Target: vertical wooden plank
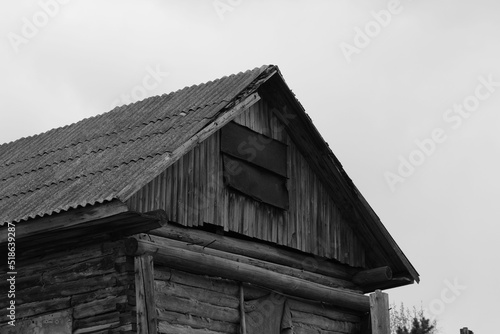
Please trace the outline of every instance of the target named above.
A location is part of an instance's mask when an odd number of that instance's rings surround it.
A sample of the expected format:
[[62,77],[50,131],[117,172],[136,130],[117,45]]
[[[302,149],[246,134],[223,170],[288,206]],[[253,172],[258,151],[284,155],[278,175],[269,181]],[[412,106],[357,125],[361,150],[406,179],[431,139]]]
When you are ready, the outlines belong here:
[[172,221],[173,221],[173,207],[174,199],[173,201],[174,194],[173,196],[174,183],[172,175],[173,168],[172,164],[165,172],[165,186],[167,187],[165,190],[165,198],[166,204],[165,211],[168,212],[168,219]]
[[370,300],[370,310],[371,320],[372,334],[390,334],[390,328],[389,301],[388,294],[383,292],[379,290],[377,290],[369,296]]
[[310,177],[309,168],[308,164],[304,161],[301,172],[304,178],[301,180],[303,188],[303,192],[302,193],[304,197],[304,213],[302,221],[302,250],[309,253],[309,241],[308,243],[310,232],[310,223],[309,219],[310,215],[310,200],[311,200],[309,191],[311,186],[310,181]]
[[190,222],[191,226],[198,226],[198,221],[201,207],[200,198],[199,193],[200,195],[200,169],[197,162],[199,161],[200,147],[199,143],[193,150],[192,168],[192,185],[193,187],[189,190],[193,193],[191,194],[192,202],[191,207],[193,208],[193,212],[192,221]]
[[144,210],[146,198],[145,194],[147,190],[147,186],[139,191],[139,210],[143,212],[146,210]]
[[239,300],[241,323],[240,322],[241,328],[241,334],[246,334],[246,320],[244,302],[244,289],[243,284],[240,284],[240,288],[239,292],[240,292],[239,296],[240,298]]
[[178,160],[182,162],[182,167],[180,177],[182,181],[182,186],[181,188],[182,194],[181,198],[182,204],[181,208],[182,216],[181,220],[183,225],[190,226],[188,220],[189,220],[187,208],[189,204],[189,164],[190,152],[187,153]]
[[154,182],[150,182],[145,186],[144,196],[145,202],[144,200],[143,212],[151,211],[150,208],[150,202],[153,196],[152,194]]
[[332,244],[329,238],[330,234],[330,217],[328,214],[327,207],[328,209],[327,200],[327,199],[323,194],[321,206],[323,230],[323,232],[321,240],[321,252],[320,256],[327,257],[328,255],[328,251],[327,247]]
[[203,220],[200,224],[203,222],[213,223],[217,219],[214,215],[214,207],[217,200],[218,195],[215,190],[215,186],[214,182],[217,178],[217,165],[214,161],[219,157],[218,153],[214,153],[211,148],[215,145],[217,136],[219,132],[217,132],[206,140],[205,148],[203,156],[201,161],[207,161],[207,168],[203,172],[203,177],[205,181],[205,186],[204,197],[206,201],[205,206],[205,212]]
[[190,226],[189,223],[188,211],[187,208],[189,204],[189,169],[190,155],[189,151],[187,155],[186,153],[180,160],[182,160],[182,168],[180,176],[182,180],[182,193],[181,200],[183,204],[182,207],[182,218],[181,220],[185,226]]
[[169,198],[171,197],[169,193],[168,192],[171,188],[171,186],[167,179],[168,175],[168,173],[167,175],[168,169],[162,173],[162,180],[161,185],[162,183],[162,196],[161,194],[162,199],[161,204],[162,202],[162,208],[165,208],[165,211],[168,212],[169,217],[170,215],[170,211],[171,210],[167,211],[167,208],[169,208]]
[[165,180],[165,175],[166,171],[164,171],[158,176],[159,180],[158,182],[159,188],[159,196],[158,200],[159,206],[158,208],[166,208],[165,193],[165,191],[167,187]]
[[268,237],[268,241],[277,242],[278,227],[281,225],[281,221],[282,213],[278,211],[273,209],[272,221],[266,224],[268,225],[270,230],[269,233]]
[[291,201],[290,206],[292,210],[289,214],[289,218],[287,230],[287,236],[289,241],[290,242],[286,244],[296,249],[297,245],[296,233],[297,229],[297,215],[298,209],[297,192],[297,188],[295,180],[297,176],[296,173],[296,165],[294,155],[293,142],[289,137],[288,142],[290,149],[290,174],[289,174],[291,186],[290,187],[293,198],[293,204]]
[[196,222],[196,226],[203,225],[203,220],[206,220],[207,207],[209,198],[208,199],[206,191],[207,189],[206,174],[206,170],[210,170],[210,166],[209,162],[205,160],[206,158],[205,154],[207,143],[212,137],[209,137],[204,141],[200,143],[198,154],[195,166],[196,166],[196,172],[198,175],[197,195],[198,207],[198,221]]
[[318,249],[318,239],[322,238],[321,230],[318,228],[318,224],[319,224],[321,220],[319,207],[320,209],[320,204],[321,206],[319,192],[319,187],[317,178],[313,175],[314,176],[312,184],[313,186],[312,188],[313,192],[310,197],[314,199],[311,204],[311,209],[312,215],[310,223],[311,228],[311,232],[309,238],[309,242],[311,246],[310,251],[315,254],[319,254]]
[[186,201],[185,206],[186,214],[187,226],[193,226],[193,223],[197,216],[196,212],[197,210],[197,206],[195,202],[195,194],[196,190],[195,177],[196,173],[194,161],[196,155],[197,145],[192,150],[185,155],[187,159],[187,167],[185,176],[187,180],[186,185]]
[[[217,174],[213,176],[211,180],[211,184],[215,185],[216,201],[214,207],[214,217],[213,224],[221,225],[222,221],[222,211],[221,207],[223,202],[223,197],[225,196],[223,183],[222,166],[222,156],[218,153],[214,158],[214,164]],[[215,150],[219,153],[220,145],[220,132],[218,130],[216,138],[211,148],[211,153]]]
[[178,223],[181,223],[178,218],[178,212],[177,208],[179,204],[178,202],[179,198],[179,190],[178,192],[179,184],[178,172],[179,166],[179,160],[172,165],[171,166],[171,175],[170,173],[172,187],[170,191],[171,196],[172,200],[171,199],[172,207],[171,206],[172,214],[172,220]]
[[152,199],[152,203],[154,203],[154,204],[151,209],[151,210],[155,210],[161,208],[160,206],[161,192],[162,185],[161,182],[161,174],[159,174],[154,180],[155,185],[154,198]]
[[138,333],[141,334],[157,334],[156,314],[154,296],[154,286],[153,257],[150,255],[136,256],[134,260],[135,270],[136,300],[137,323]]

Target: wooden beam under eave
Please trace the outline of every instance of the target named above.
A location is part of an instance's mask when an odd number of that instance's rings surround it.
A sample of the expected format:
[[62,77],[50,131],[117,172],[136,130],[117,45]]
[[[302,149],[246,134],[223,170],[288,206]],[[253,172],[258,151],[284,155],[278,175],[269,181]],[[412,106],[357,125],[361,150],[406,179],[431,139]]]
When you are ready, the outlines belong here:
[[[54,233],[59,230],[73,228],[88,223],[88,222],[106,218],[129,211],[126,204],[118,200],[112,200],[112,201],[100,204],[73,209],[63,212],[39,218],[29,220],[25,222],[16,223],[16,240],[34,236],[46,232]],[[7,243],[8,233],[4,233],[8,227],[8,223],[0,229],[0,244]]]
[[298,278],[278,273],[248,264],[230,260],[211,255],[191,251],[165,245],[158,245],[154,243],[131,238],[126,241],[128,255],[139,256],[146,254],[153,255],[155,263],[160,263],[172,268],[198,274],[221,277],[264,287],[281,293],[316,301],[322,301],[335,306],[362,312],[368,312],[370,308],[369,298],[362,294],[325,286]]
[[353,282],[361,286],[371,285],[373,284],[386,282],[392,280],[392,271],[390,267],[386,266],[377,268],[365,270],[359,272],[353,276]]

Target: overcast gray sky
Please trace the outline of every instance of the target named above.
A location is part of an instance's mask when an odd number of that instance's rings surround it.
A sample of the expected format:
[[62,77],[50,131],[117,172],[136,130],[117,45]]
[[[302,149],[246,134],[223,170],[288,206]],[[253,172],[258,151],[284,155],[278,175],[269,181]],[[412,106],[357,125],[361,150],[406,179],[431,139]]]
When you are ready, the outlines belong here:
[[42,0],[2,2],[0,6],[0,142],[6,142],[68,124],[109,110],[115,105],[174,90],[266,64],[278,64],[285,79],[353,180],[421,275],[421,284],[390,290],[391,301],[428,308],[430,316],[436,316],[442,333],[459,334],[459,328],[467,326],[476,333],[495,333],[500,286],[493,281],[500,276],[499,256],[500,142],[500,3],[491,0],[467,1],[394,0],[388,1],[265,1],[251,0],[143,1]]

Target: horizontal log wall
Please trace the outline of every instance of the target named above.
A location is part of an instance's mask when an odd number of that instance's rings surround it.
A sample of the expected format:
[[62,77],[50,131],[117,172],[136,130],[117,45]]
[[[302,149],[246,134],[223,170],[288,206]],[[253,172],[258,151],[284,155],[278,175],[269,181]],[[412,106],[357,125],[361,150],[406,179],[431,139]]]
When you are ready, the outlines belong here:
[[160,228],[150,231],[149,233],[163,238],[176,240],[184,242],[188,244],[201,246],[205,248],[211,248],[226,252],[245,256],[306,271],[320,274],[350,282],[346,287],[352,286],[352,276],[359,271],[346,265],[335,263],[324,258],[320,258],[306,253],[298,252],[294,250],[263,243],[255,240],[246,240],[207,232],[207,231],[184,227],[172,224],[168,224]]
[[128,246],[127,249],[137,248],[133,253],[137,255],[152,254],[155,262],[179,270],[185,270],[197,274],[204,274],[221,277],[263,286],[269,289],[292,295],[333,304],[339,307],[365,312],[369,311],[370,306],[368,297],[356,292],[338,288],[330,287],[286,274],[282,274],[274,271],[239,261],[189,250],[167,245],[162,245],[144,240],[129,239],[131,243],[136,243],[136,247]]
[[225,231],[233,231],[244,235],[290,247],[305,252],[337,260],[343,263],[358,267],[365,267],[365,249],[341,214],[339,209],[332,200],[322,183],[311,169],[305,157],[300,153],[266,103],[261,100],[234,120],[238,123],[287,144],[289,205],[290,209],[285,211],[259,202],[224,187],[222,175],[222,159],[220,153],[220,132],[216,133],[188,152],[165,171],[129,199],[127,203],[132,209],[143,212],[159,209],[163,209],[168,213],[169,219],[185,226],[202,226],[205,222],[223,227]]
[[[165,334],[196,334],[200,333],[217,334],[239,334],[241,317],[239,307],[239,300],[240,286],[238,282],[219,278],[192,274],[162,266],[155,265],[155,296],[158,318],[158,333]],[[361,315],[349,313],[323,303],[316,303],[296,298],[287,297],[292,316],[294,333],[359,333]],[[246,301],[262,297],[273,292],[258,287],[254,285],[243,283],[244,297]]]
[[[26,328],[32,321],[56,312],[66,312],[71,319],[73,333],[135,333],[135,322],[134,267],[133,258],[125,256],[122,242],[108,243],[110,242],[62,251],[24,261],[18,259],[17,266],[16,295],[16,328],[7,324],[7,298],[0,298],[0,332],[3,333],[7,330]],[[0,291],[7,291],[6,274],[4,270],[0,275]]]
[[233,281],[205,276],[191,274],[156,265],[154,270],[155,274],[155,298],[157,310],[158,328],[158,333],[168,334],[187,333],[239,333],[239,325],[240,321],[239,308],[238,284]]
[[[171,247],[197,253],[209,255],[227,260],[250,265],[263,269],[297,278],[331,287],[340,288],[360,293],[361,289],[348,280],[335,278],[330,276],[323,275],[318,273],[292,267],[288,265],[281,265],[266,261],[259,260],[258,258],[251,257],[244,255],[236,254],[211,248],[211,245],[205,246],[202,244],[193,244],[148,234],[138,236],[139,243],[144,242],[153,247],[170,249]],[[151,252],[156,256],[156,251]]]

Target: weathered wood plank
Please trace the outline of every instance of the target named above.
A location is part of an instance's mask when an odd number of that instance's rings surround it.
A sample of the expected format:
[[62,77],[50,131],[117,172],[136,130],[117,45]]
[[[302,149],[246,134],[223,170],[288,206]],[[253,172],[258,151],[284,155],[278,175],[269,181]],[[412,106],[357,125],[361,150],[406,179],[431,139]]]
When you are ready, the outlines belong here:
[[204,329],[218,332],[231,333],[237,333],[239,328],[238,324],[216,320],[202,317],[191,314],[187,314],[162,310],[158,310],[158,319],[159,323],[166,322],[170,324],[174,324],[186,326],[189,326],[196,329]]
[[[19,259],[16,263],[18,270],[18,275],[24,277],[39,273],[43,271],[48,271],[72,265],[77,265],[80,263],[85,263],[94,259],[98,261],[104,256],[109,255],[114,255],[118,254],[122,251],[123,243],[120,241],[116,242],[106,242],[102,244],[73,248],[48,254],[25,260]],[[0,273],[5,273],[4,268],[2,268]]]
[[244,288],[242,284],[240,286],[239,302],[240,320],[241,330],[241,334],[247,334],[246,329],[246,319],[245,308],[244,301],[245,303],[244,294]]
[[26,289],[24,290],[18,291],[16,301],[19,303],[28,303],[60,297],[71,296],[94,291],[117,285],[116,284],[116,278],[110,275],[94,277],[77,281],[62,282],[57,284],[49,284]]
[[192,328],[188,326],[176,325],[172,325],[164,321],[161,321],[158,326],[158,330],[160,334],[227,334],[234,334],[230,332],[221,332],[203,329],[198,329]]
[[289,299],[288,304],[291,310],[303,312],[328,318],[335,321],[343,321],[347,322],[358,323],[361,321],[361,316],[352,314],[339,310],[330,305],[323,303],[317,303],[305,301],[294,299]]
[[328,331],[322,330],[315,327],[314,326],[306,325],[298,323],[294,328],[293,330],[294,334],[347,334],[358,333],[357,329],[351,332]]
[[156,316],[154,300],[155,296],[154,278],[153,257],[150,255],[143,255],[135,258],[135,272],[137,315],[137,324],[139,329],[139,333],[148,334],[156,334],[157,332]]
[[390,334],[390,324],[389,305],[389,301],[388,294],[384,293],[379,290],[377,290],[369,296],[370,300],[370,313],[371,317],[372,334]]
[[[203,302],[219,306],[234,308],[238,308],[239,302],[235,296],[230,296],[225,294],[209,290],[205,288],[200,288],[171,282],[161,281],[155,281],[155,292],[170,296],[170,295],[188,299],[191,298]],[[206,280],[206,285],[210,284],[210,280]]]
[[87,293],[75,295],[72,295],[71,302],[71,306],[75,306],[90,302],[94,300],[103,299],[110,296],[114,296],[125,295],[128,287],[122,286],[112,286],[114,287],[103,288]]
[[353,328],[357,325],[349,322],[339,321],[335,321],[325,317],[309,313],[307,313],[295,310],[292,310],[292,318],[294,323],[300,323],[313,326],[318,329],[329,331],[335,331],[340,332],[351,333]]
[[236,296],[238,292],[238,286],[236,282],[230,280],[194,274],[183,271],[173,269],[159,265],[155,265],[155,280],[169,281],[180,284],[204,289],[231,296]]
[[211,304],[193,299],[186,299],[171,295],[166,295],[158,292],[155,297],[156,305],[158,309],[174,312],[194,315],[215,320],[233,323],[239,323],[240,318],[238,310],[234,308],[224,307]]
[[[16,307],[16,318],[19,319],[30,317],[45,313],[58,311],[66,309],[70,307],[70,297],[64,297],[30,303],[21,304]],[[6,316],[8,312],[6,308],[0,310],[0,322],[7,321],[9,320]]]
[[121,296],[108,296],[102,299],[94,300],[83,304],[75,305],[73,311],[73,315],[74,319],[80,319],[110,312],[113,312],[117,310],[117,304],[124,303],[128,300],[125,295]]
[[72,334],[95,332],[93,331],[116,327],[120,324],[120,312],[111,312],[107,313],[98,315],[83,319],[76,319],[73,323],[73,327],[74,333]]

